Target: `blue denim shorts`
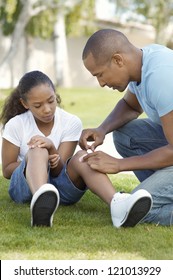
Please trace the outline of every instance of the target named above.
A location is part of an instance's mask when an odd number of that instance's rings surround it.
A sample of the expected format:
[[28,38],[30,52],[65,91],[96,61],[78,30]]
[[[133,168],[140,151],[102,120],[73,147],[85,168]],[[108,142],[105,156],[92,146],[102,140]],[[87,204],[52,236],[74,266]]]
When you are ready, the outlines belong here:
[[[48,183],[52,184],[56,187],[59,192],[60,196],[60,204],[67,205],[73,204],[79,201],[81,198],[85,193],[87,189],[87,186],[85,190],[81,190],[76,187],[75,186],[70,179],[67,173],[67,168],[66,170],[67,163],[66,163],[63,168],[60,174],[56,177],[54,177],[50,176],[50,171],[49,174]],[[11,178],[10,183],[9,190],[9,194],[12,200],[18,203],[23,203],[30,202],[32,198],[32,194],[29,187],[25,177],[24,172],[26,167],[26,163],[25,158],[21,163],[14,171]]]

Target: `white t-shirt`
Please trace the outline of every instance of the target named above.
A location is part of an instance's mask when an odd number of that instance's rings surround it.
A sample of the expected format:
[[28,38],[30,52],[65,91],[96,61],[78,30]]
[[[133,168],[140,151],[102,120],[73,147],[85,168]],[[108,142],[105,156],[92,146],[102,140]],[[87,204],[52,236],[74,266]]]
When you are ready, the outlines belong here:
[[[18,161],[23,160],[29,148],[27,144],[34,135],[38,135],[45,136],[38,128],[32,113],[28,109],[28,111],[22,114],[16,116],[11,119],[7,122],[3,131],[2,137],[18,147],[20,147],[20,151],[18,157]],[[51,139],[54,144],[57,150],[61,142],[78,141],[80,137],[82,129],[82,123],[80,119],[76,116],[69,113],[58,107],[57,106],[55,113],[54,124],[52,130],[50,134],[47,138]]]

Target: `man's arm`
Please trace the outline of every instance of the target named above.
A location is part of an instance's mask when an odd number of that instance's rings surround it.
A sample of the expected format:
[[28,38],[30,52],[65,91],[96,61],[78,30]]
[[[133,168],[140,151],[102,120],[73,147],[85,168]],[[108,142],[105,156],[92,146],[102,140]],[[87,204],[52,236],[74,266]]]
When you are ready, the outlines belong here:
[[[127,91],[123,98],[120,100],[112,111],[102,123],[98,128],[94,128],[88,129],[83,130],[79,143],[82,149],[86,149],[86,150],[90,148],[93,150],[98,146],[102,144],[104,140],[106,134],[107,134],[127,123],[132,120],[138,118],[138,117],[142,112],[141,106],[140,105],[135,95],[133,94],[128,90]],[[87,141],[91,141],[95,142],[91,145],[92,146],[88,145]]]
[[98,128],[104,131],[105,135],[110,132],[111,132],[127,123],[132,120],[138,118],[141,113],[143,112],[141,107],[135,95],[133,94],[128,90],[127,91],[124,96],[117,104],[113,110]]
[[154,150],[143,155],[132,156],[127,158],[122,158],[120,159],[114,158],[102,152],[96,152],[88,155],[83,158],[84,161],[87,161],[90,167],[100,172],[107,173],[118,173],[122,171],[129,171],[151,169],[155,170],[170,166],[173,166],[173,131],[172,127],[173,121],[173,111],[172,111],[161,118],[162,125],[164,132],[166,138],[168,142],[168,144],[160,148]]
[[126,159],[122,159],[121,161],[120,168],[122,172],[122,170],[153,169],[159,169],[170,166],[173,166],[173,131],[172,127],[173,121],[173,111],[172,111],[167,114],[163,116],[160,118],[162,125],[163,130],[168,143],[168,144],[162,147],[145,154],[146,155],[131,157]]

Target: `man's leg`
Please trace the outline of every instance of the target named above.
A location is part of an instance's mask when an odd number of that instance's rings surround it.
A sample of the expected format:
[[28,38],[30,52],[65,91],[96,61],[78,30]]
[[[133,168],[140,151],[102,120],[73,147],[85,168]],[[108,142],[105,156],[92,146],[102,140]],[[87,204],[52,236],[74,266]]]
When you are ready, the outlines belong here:
[[[148,170],[136,171],[134,172],[137,177],[141,182],[132,192],[133,193],[140,189],[144,189],[148,191],[152,196],[153,200],[153,206],[149,213],[142,221],[143,222],[154,223],[164,225],[173,225],[173,166],[156,171],[152,170]],[[161,126],[147,119],[138,119],[128,123],[113,133],[115,147],[122,157],[128,157],[136,155],[141,155],[168,144],[166,140]]]
[[165,168],[164,168],[155,172],[155,173],[138,185],[132,192],[133,193],[140,189],[144,189],[148,191],[152,196],[153,200],[153,206],[149,213],[142,221],[143,222],[153,223],[157,224],[166,225],[173,225],[173,166]]
[[[119,154],[124,158],[137,155],[142,155],[153,150],[168,144],[165,138],[161,125],[154,123],[148,119],[137,119],[128,123],[117,130],[113,132],[113,139],[115,147]],[[156,171],[152,170],[146,170],[138,171],[134,171],[136,176],[139,180],[141,182],[150,176]]]

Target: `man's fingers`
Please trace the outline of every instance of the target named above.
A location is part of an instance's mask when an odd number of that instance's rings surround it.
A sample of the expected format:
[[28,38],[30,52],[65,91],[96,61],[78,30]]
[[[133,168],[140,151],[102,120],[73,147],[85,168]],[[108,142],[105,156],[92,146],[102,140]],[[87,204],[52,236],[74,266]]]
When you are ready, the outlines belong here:
[[79,159],[79,162],[83,162],[83,158],[88,155],[86,154],[82,155]]

